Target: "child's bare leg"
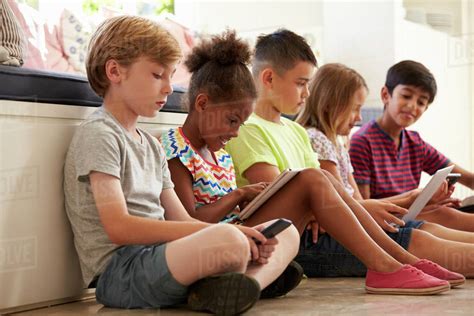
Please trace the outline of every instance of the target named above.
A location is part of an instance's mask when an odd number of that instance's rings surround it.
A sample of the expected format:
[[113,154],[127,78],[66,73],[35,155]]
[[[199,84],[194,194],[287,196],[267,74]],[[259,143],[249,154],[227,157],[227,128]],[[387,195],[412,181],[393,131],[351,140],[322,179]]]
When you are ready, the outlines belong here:
[[[462,274],[469,277],[474,275],[474,244],[470,244],[442,239],[432,235],[428,232],[421,231],[416,229],[413,230],[408,251],[406,251],[392,240],[384,233],[386,237],[379,240],[380,236],[374,235],[371,228],[372,222],[376,224],[378,229],[373,231],[383,231],[371,218],[370,222],[363,219],[370,215],[364,210],[360,212],[361,205],[355,201],[355,203],[349,202],[348,205],[352,206],[352,209],[362,224],[369,226],[364,226],[371,236],[377,242],[391,255],[396,259],[404,263],[412,264],[419,260],[418,258],[425,258],[433,261],[448,269]],[[340,186],[341,195],[347,199],[347,194],[340,184],[334,178],[335,186]],[[437,233],[447,235],[451,234],[447,230],[438,227]],[[466,239],[466,235],[463,236],[462,232],[458,232],[457,237]],[[427,224],[427,228],[436,230],[433,225]],[[454,233],[450,238],[456,238]],[[408,253],[412,254],[411,259]]]
[[[407,251],[390,239],[362,207],[357,201],[350,202],[351,198],[334,178],[334,184],[338,189],[343,197],[349,201],[348,204],[374,240],[393,257],[403,263],[414,264],[421,258],[425,258],[433,261],[450,270],[461,273],[466,276],[474,276],[474,245],[460,242],[445,240],[434,236],[428,232],[421,231],[416,229],[413,229],[409,247]],[[438,229],[438,233],[449,234],[446,230]],[[459,232],[457,236],[460,237],[463,232]],[[372,228],[375,223],[377,229]],[[384,236],[379,235],[380,230]],[[370,221],[365,218],[370,217]],[[451,237],[455,238],[453,233]]]
[[248,238],[241,232],[237,228],[227,224],[222,224],[209,227],[189,236],[168,243],[166,249],[166,259],[171,273],[178,282],[184,285],[189,285],[200,279],[211,275],[229,272],[245,272],[250,258],[250,249]]
[[[278,243],[267,264],[263,265],[257,264],[253,264],[249,265],[246,274],[256,279],[260,285],[262,289],[264,288],[272,282],[283,272],[290,262],[298,253],[300,236],[297,230],[294,226],[290,226],[279,234],[277,235]],[[265,224],[270,225],[270,222]]]
[[271,198],[253,215],[247,220],[246,225],[252,226],[273,219],[281,217],[291,219],[301,235],[309,220],[314,217],[329,234],[363,262],[368,269],[384,272],[392,272],[400,268],[401,264],[392,257],[375,242],[370,238],[350,209],[342,199],[335,189],[321,171],[316,169],[305,169]]
[[428,259],[439,264],[444,267],[452,271],[458,272],[467,277],[474,277],[474,245],[472,244],[458,242],[445,240],[432,235],[430,233],[415,229],[412,232],[412,237],[408,249],[410,252],[419,257]]
[[430,233],[433,235],[442,239],[453,241],[468,243],[474,244],[474,233],[470,232],[462,231],[449,228],[443,226],[435,223],[430,223],[426,222],[419,229]]
[[[299,234],[293,225],[289,227],[278,235],[278,243],[267,264],[262,265],[258,264],[248,265],[250,258],[250,249],[247,237],[235,227],[225,224],[212,226],[192,235],[169,243],[166,249],[166,256],[169,268],[172,274],[178,282],[184,285],[189,285],[200,279],[211,275],[229,272],[242,272],[256,279],[262,289],[268,285],[278,277],[297,254],[299,243]],[[202,245],[200,248],[195,245]]]
[[416,219],[425,220],[430,222],[439,224],[449,228],[463,231],[474,232],[474,214],[461,212],[461,211],[449,207],[441,206],[440,207],[432,210],[426,211],[422,211]]

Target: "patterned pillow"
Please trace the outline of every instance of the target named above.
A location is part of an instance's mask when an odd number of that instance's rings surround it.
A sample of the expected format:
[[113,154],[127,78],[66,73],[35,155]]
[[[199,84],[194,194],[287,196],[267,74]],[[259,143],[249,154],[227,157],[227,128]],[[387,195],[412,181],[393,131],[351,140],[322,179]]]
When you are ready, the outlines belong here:
[[86,73],[85,66],[85,62],[87,51],[88,42],[92,34],[91,28],[89,24],[81,20],[73,13],[66,9],[62,13],[60,22],[61,26],[63,49],[68,61],[76,71]]
[[13,13],[6,0],[0,0],[0,64],[16,66],[21,66],[23,63],[23,56],[24,36],[20,27]]

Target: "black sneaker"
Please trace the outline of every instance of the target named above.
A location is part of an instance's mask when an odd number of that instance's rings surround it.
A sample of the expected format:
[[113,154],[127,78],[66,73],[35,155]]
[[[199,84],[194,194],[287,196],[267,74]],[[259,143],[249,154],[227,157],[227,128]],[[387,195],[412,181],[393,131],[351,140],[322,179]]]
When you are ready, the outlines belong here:
[[234,315],[242,313],[248,310],[258,301],[260,294],[260,286],[256,280],[241,273],[228,273],[220,275],[204,278],[191,285],[189,290],[188,301],[189,306],[192,310],[199,311],[205,311],[220,315]]
[[290,263],[280,276],[263,290],[260,295],[260,297],[265,299],[269,298],[273,298],[285,295],[293,289],[296,288],[301,281],[303,276],[303,268],[295,261],[291,261]]

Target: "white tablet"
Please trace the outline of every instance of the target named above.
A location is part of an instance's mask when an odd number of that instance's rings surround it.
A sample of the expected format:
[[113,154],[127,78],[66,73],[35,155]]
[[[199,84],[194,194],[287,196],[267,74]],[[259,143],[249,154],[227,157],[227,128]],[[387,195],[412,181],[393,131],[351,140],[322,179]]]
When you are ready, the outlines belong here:
[[244,220],[251,216],[254,212],[287,183],[303,169],[288,169],[281,172],[279,176],[262,191],[242,210],[238,216],[242,220]]
[[409,212],[401,218],[405,223],[411,220],[414,220],[436,192],[440,186],[454,167],[453,165],[440,169],[432,176],[432,177],[428,183],[412,204],[408,210]]

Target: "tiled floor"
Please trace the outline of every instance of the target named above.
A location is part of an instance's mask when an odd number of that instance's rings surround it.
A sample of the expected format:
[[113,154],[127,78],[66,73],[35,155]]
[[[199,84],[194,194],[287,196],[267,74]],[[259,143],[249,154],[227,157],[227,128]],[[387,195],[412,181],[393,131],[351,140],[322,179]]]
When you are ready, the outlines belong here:
[[[363,287],[363,278],[340,278],[338,279],[317,279],[303,280],[299,287],[283,298],[270,300],[260,300],[246,315],[349,315],[353,316],[362,315],[445,315],[474,315],[474,280],[470,280],[462,287],[443,294],[432,296],[404,296],[372,295],[365,294]],[[197,314],[184,309],[146,310],[122,310],[106,308],[92,300],[85,301],[15,314],[15,316],[20,315],[88,315],[105,314],[113,316],[122,315],[180,315]]]

